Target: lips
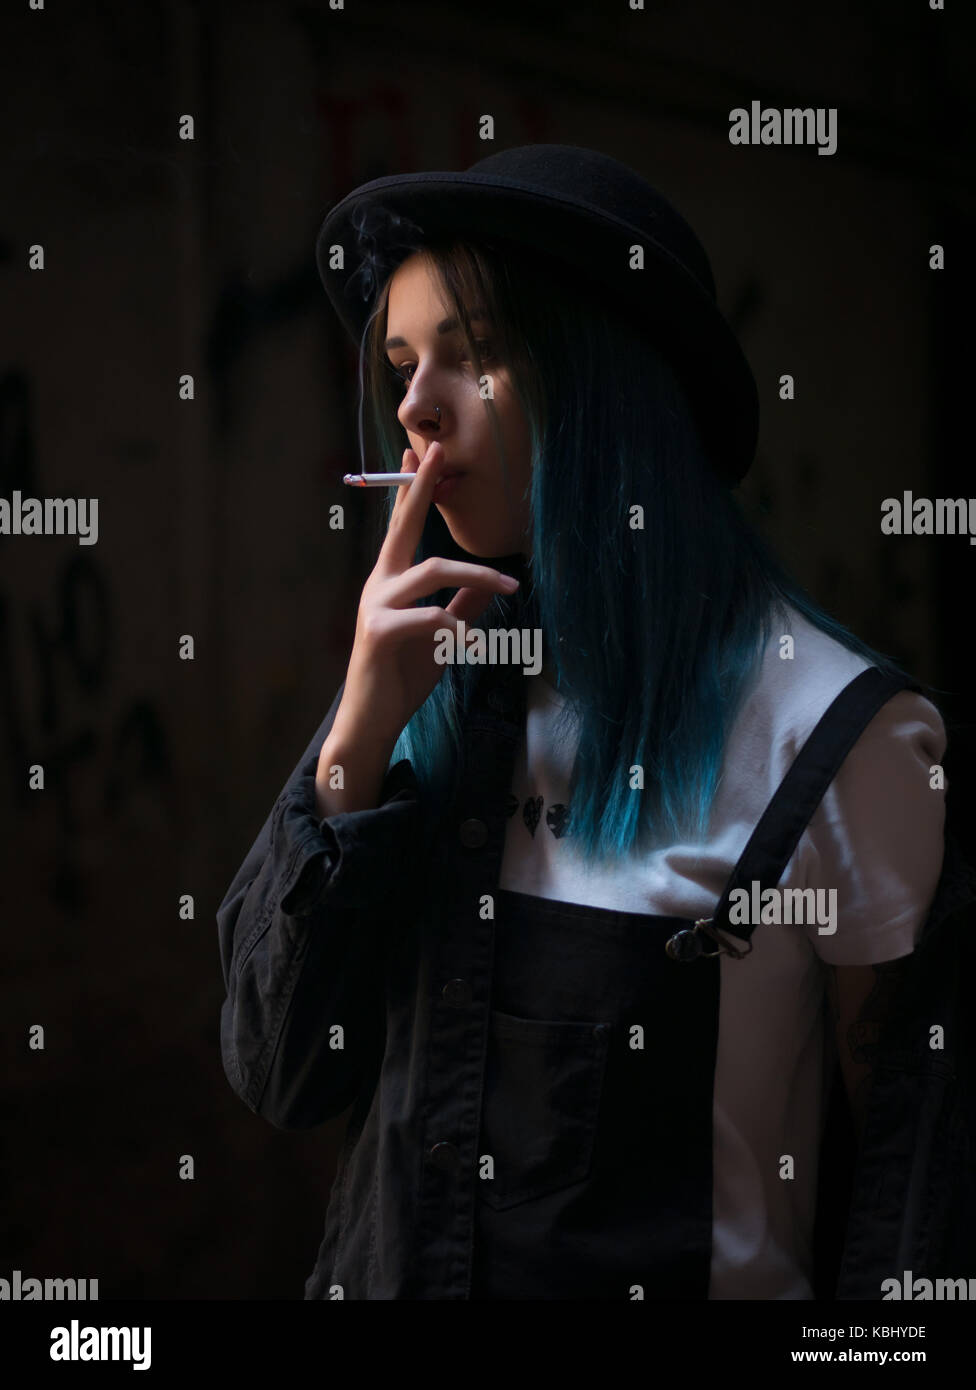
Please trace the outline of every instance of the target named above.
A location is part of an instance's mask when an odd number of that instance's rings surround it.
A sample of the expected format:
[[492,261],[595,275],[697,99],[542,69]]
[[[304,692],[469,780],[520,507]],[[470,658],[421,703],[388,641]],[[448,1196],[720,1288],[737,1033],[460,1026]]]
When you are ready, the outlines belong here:
[[459,480],[464,474],[459,470],[446,470],[439,478],[432,492],[432,501],[441,502],[451,495]]

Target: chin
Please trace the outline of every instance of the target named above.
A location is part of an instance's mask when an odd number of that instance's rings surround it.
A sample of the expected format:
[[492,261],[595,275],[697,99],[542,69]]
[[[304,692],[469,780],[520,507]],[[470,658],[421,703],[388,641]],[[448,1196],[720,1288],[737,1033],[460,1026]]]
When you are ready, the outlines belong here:
[[465,528],[452,525],[449,515],[443,514],[451,535],[456,544],[472,556],[498,556],[508,554],[504,541],[483,532],[473,532]]

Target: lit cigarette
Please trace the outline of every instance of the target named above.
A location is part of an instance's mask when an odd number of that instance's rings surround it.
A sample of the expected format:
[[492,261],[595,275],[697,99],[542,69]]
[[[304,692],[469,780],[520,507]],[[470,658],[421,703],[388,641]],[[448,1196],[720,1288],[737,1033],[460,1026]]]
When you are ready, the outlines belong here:
[[367,487],[396,486],[413,482],[418,474],[414,472],[345,474],[342,482],[350,486]]

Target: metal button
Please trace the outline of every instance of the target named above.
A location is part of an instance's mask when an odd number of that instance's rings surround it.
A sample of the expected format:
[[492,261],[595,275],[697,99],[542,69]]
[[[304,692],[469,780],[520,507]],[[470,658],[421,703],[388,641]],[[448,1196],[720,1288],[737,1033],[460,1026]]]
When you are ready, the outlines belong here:
[[693,929],[681,929],[666,941],[666,953],[675,961],[687,963],[696,960],[702,953],[702,946],[699,934]]
[[610,1025],[605,1023],[600,1023],[595,1025],[592,1031],[592,1034],[595,1039],[599,1040],[605,1037],[610,1031]]
[[456,1172],[460,1166],[460,1154],[455,1145],[449,1142],[439,1142],[429,1150],[428,1156],[432,1164],[445,1171]]
[[447,982],[442,989],[441,996],[444,1001],[453,1006],[462,1007],[470,1004],[472,997],[472,988],[468,981],[461,979],[454,979]]
[[481,819],[471,818],[460,824],[459,835],[462,844],[469,848],[480,848],[487,842],[488,834],[487,825]]

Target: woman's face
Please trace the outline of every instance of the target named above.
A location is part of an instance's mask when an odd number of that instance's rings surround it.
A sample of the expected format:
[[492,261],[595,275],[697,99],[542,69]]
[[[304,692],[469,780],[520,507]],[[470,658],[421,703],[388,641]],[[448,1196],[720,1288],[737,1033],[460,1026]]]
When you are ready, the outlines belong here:
[[491,384],[494,405],[505,448],[509,485],[508,489],[487,407],[481,393],[476,364],[470,359],[460,326],[451,328],[448,309],[433,271],[418,253],[401,263],[390,282],[385,349],[388,359],[404,381],[405,393],[397,414],[412,447],[421,460],[434,439],[442,443],[446,474],[456,470],[461,475],[442,499],[435,502],[455,541],[470,554],[486,558],[531,552],[528,489],[531,471],[531,444],[528,424],[506,367],[493,354],[497,349],[490,323],[470,305],[465,306],[472,318],[472,333],[483,356],[483,372]]

